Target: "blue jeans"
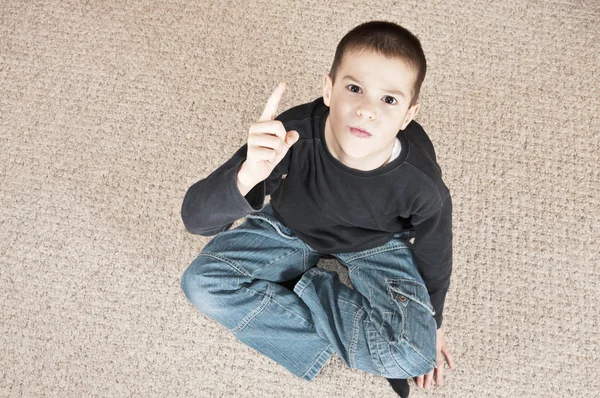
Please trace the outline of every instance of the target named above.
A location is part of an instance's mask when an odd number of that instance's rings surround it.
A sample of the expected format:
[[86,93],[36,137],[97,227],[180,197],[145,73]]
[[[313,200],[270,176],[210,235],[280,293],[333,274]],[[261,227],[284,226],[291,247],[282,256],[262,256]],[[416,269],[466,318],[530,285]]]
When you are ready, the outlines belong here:
[[[280,364],[296,376],[308,380],[313,380],[335,352],[350,368],[389,378],[409,378],[429,373],[436,365],[436,324],[428,292],[417,269],[408,231],[397,234],[387,243],[379,247],[358,252],[331,254],[346,267],[354,289],[343,284],[336,273],[314,266],[324,254],[316,252],[273,216],[271,205],[267,203],[260,212],[249,215],[240,226],[217,234],[204,248],[182,275],[181,286],[186,296],[199,311],[229,329],[237,339]],[[293,292],[276,283],[291,279],[304,273]]]

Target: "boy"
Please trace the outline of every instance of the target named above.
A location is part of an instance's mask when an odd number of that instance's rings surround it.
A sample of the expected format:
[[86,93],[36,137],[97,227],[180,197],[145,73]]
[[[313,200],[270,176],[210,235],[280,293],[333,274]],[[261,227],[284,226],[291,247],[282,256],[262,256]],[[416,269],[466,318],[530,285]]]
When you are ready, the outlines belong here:
[[[409,396],[408,378],[414,377],[418,386],[429,388],[436,368],[438,385],[442,383],[443,353],[452,369],[454,365],[441,328],[443,307],[452,269],[452,202],[448,188],[444,185],[431,141],[419,124],[412,120],[419,110],[419,91],[426,72],[426,62],[419,40],[407,30],[391,22],[373,21],[355,27],[339,42],[330,74],[324,77],[323,98],[289,109],[276,117],[278,103],[286,87],[283,82],[273,91],[259,120],[250,127],[248,141],[226,162],[187,190],[180,213],[188,232],[213,237],[184,273],[180,284],[187,298],[204,314],[224,325],[241,341],[282,365],[296,376],[311,381],[335,353],[350,367],[385,377],[400,396]],[[354,290],[341,283],[337,274],[315,266],[320,258],[334,258],[347,267]],[[247,216],[239,227],[230,229],[234,221]],[[266,195],[271,195],[270,203],[264,205]]]

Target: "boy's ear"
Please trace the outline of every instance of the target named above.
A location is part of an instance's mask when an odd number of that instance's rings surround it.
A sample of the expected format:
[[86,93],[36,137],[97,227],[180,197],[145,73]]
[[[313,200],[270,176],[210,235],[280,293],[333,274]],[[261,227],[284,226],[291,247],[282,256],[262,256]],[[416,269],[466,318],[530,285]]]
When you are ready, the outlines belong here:
[[330,102],[332,89],[332,85],[333,83],[329,74],[324,75],[323,90],[323,97],[325,105],[329,107],[330,106]]
[[402,126],[401,130],[404,130],[406,127],[416,116],[420,107],[420,103],[418,101],[411,107],[410,107],[408,111]]

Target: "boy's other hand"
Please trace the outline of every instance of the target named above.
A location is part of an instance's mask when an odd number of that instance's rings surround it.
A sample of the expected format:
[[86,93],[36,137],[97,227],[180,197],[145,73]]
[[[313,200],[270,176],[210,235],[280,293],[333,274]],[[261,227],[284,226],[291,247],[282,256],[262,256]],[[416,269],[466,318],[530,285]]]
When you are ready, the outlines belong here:
[[286,132],[282,122],[278,120],[274,120],[277,114],[277,108],[284,92],[286,88],[286,84],[282,81],[273,92],[269,98],[262,114],[256,123],[252,124],[249,130],[247,153],[247,157],[238,172],[237,183],[239,189],[244,197],[254,186],[268,177],[276,166],[284,157],[291,146],[299,139],[299,135],[297,131],[293,130]]
[[435,372],[436,385],[442,386],[443,384],[444,358],[445,357],[451,370],[456,368],[456,364],[450,352],[450,348],[446,342],[443,326],[437,330],[436,345],[437,357],[436,364],[437,368],[432,369],[428,374],[415,377],[414,380],[418,387],[428,389],[432,386]]

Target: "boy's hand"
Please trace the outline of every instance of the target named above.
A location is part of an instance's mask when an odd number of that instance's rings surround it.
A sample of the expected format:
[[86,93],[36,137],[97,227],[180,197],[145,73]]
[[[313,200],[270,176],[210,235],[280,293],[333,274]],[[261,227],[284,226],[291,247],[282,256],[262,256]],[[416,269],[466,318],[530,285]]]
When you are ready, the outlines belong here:
[[436,345],[437,355],[436,365],[437,367],[427,374],[415,377],[414,380],[418,387],[429,389],[432,385],[432,380],[434,377],[434,370],[436,374],[435,377],[437,385],[443,385],[444,355],[451,369],[455,369],[456,366],[450,351],[449,347],[446,342],[443,327],[440,327],[437,331]]
[[247,158],[239,169],[237,177],[237,185],[244,197],[254,186],[267,178],[276,166],[284,157],[291,146],[299,139],[299,135],[297,131],[293,130],[286,132],[282,122],[278,120],[274,120],[277,114],[277,107],[286,88],[285,82],[281,82],[269,98],[262,114],[256,123],[252,124],[249,131],[247,151]]

